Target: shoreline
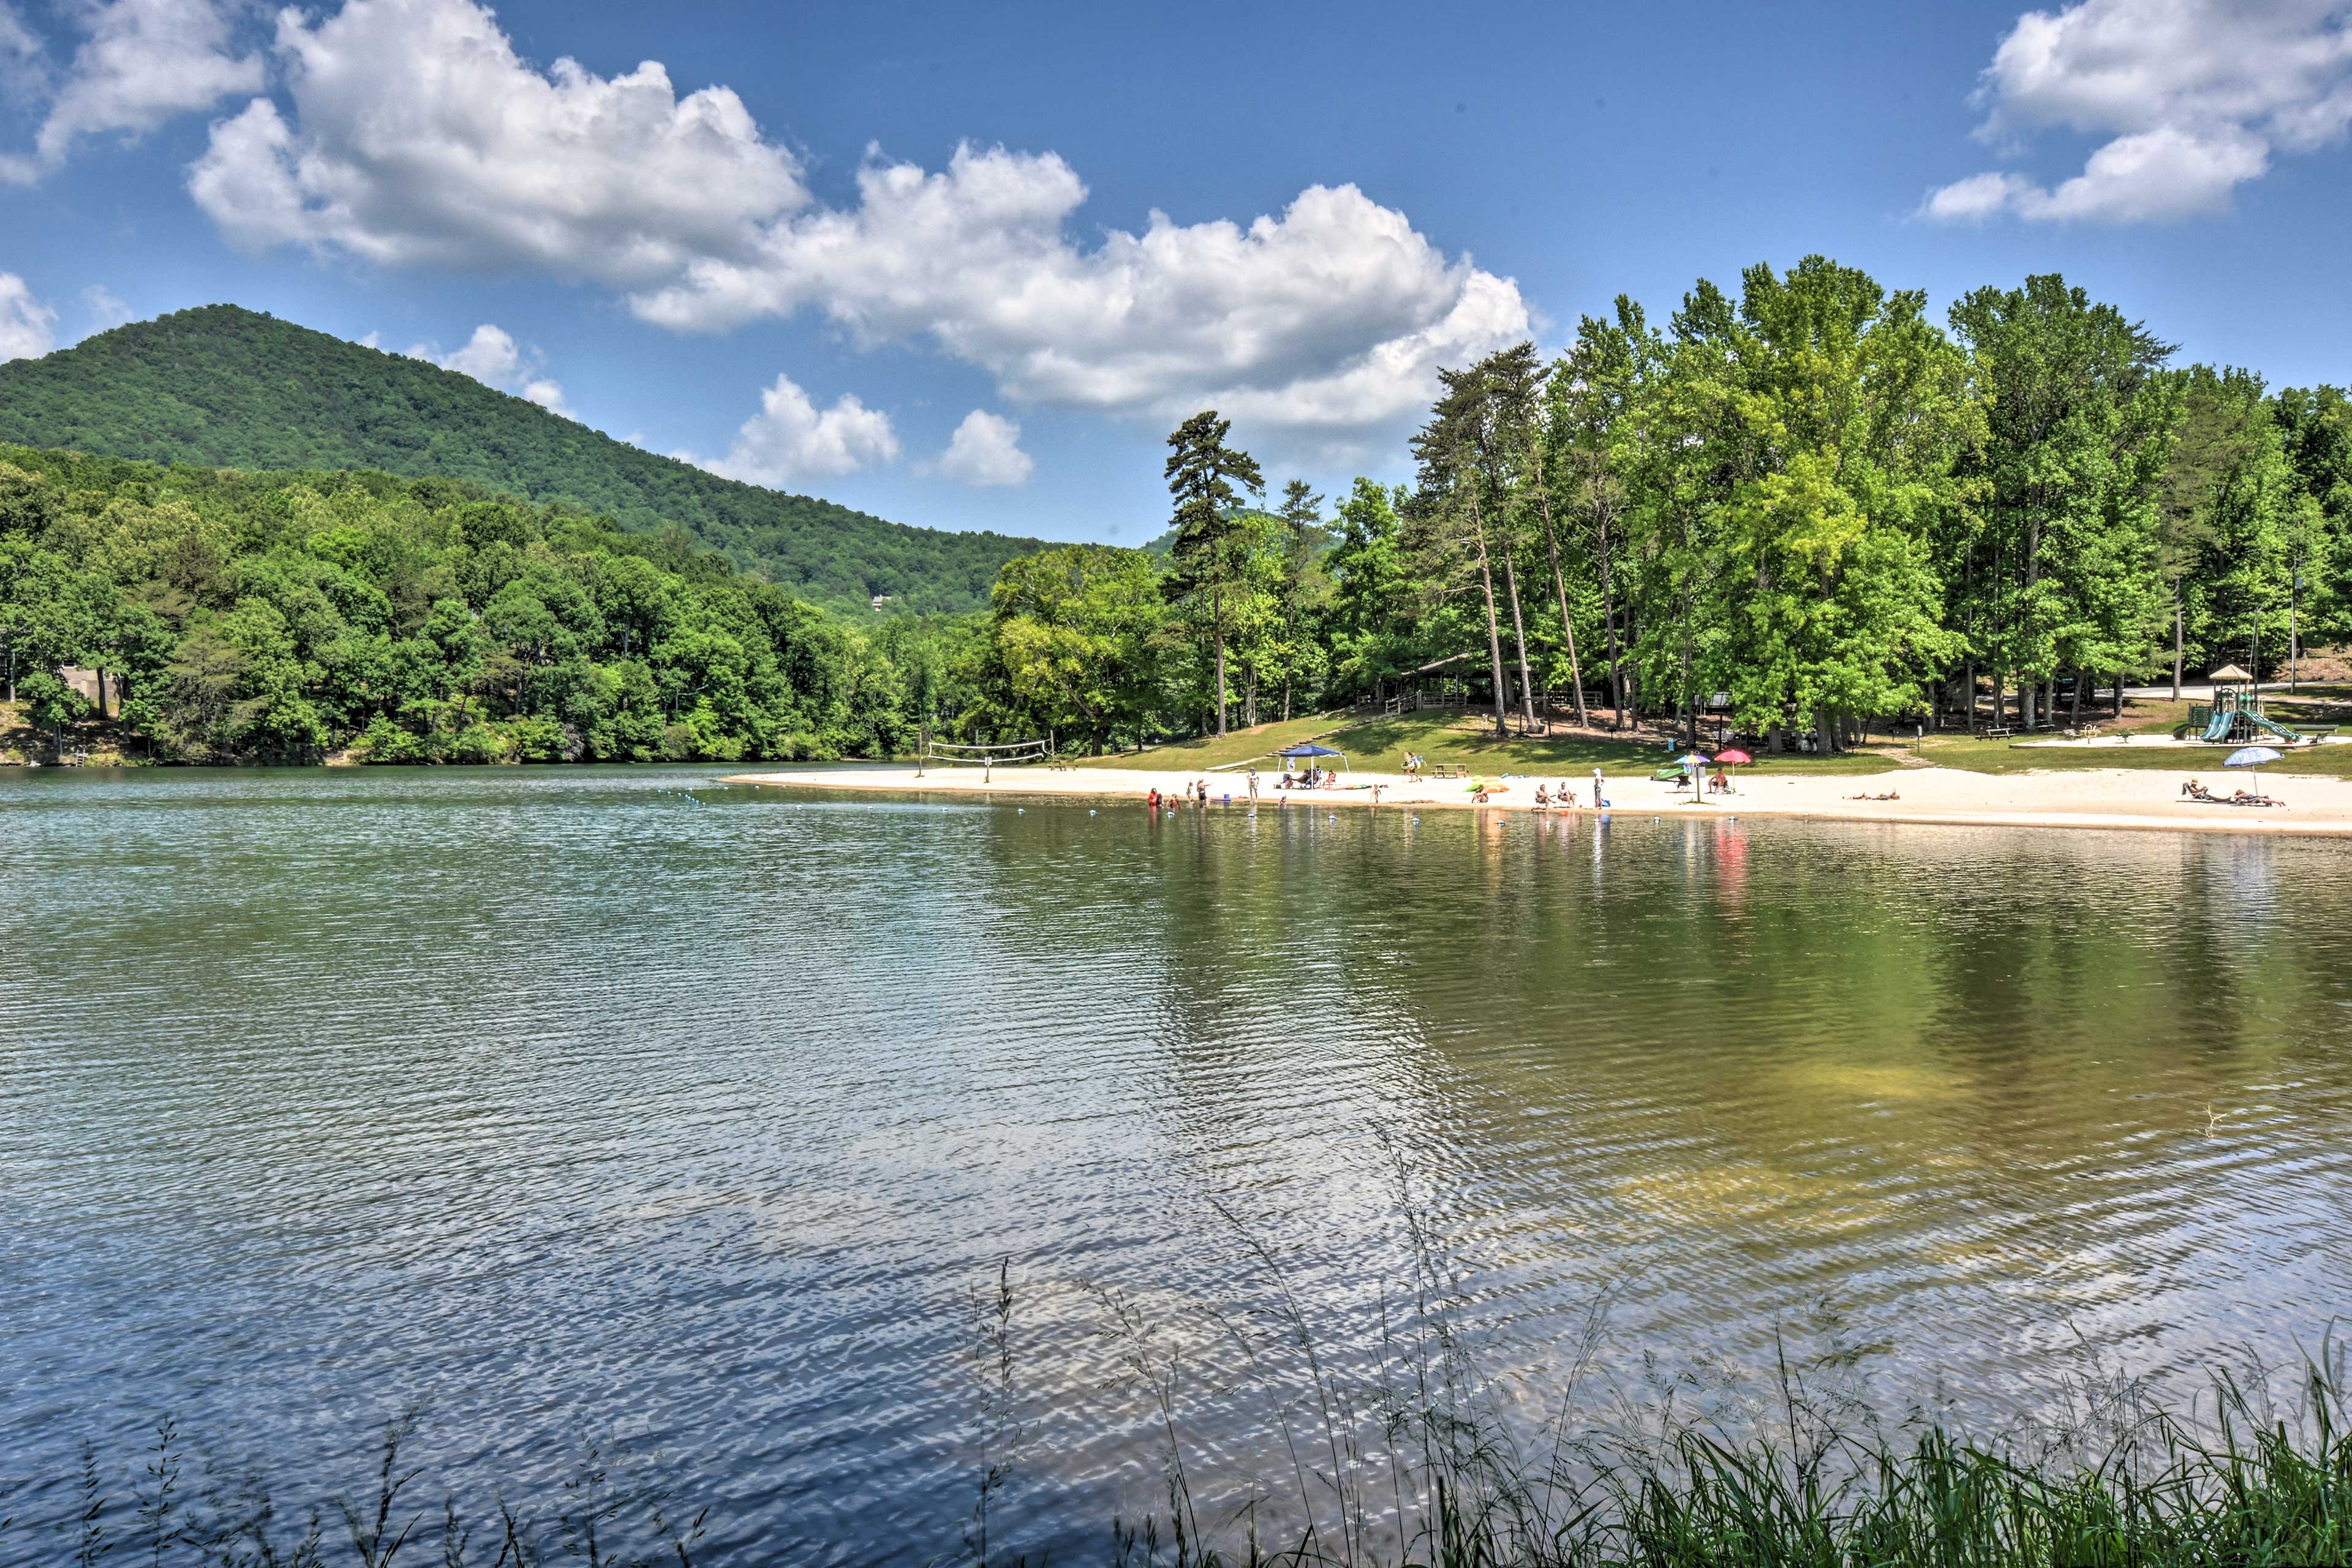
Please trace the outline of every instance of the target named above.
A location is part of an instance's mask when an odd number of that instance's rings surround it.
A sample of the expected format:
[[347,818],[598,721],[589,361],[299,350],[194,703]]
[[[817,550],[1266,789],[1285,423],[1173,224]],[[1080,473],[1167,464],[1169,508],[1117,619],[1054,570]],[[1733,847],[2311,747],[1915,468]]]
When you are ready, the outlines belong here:
[[[1875,774],[1737,778],[1738,793],[1694,804],[1684,793],[1643,776],[1622,775],[1606,780],[1610,812],[1719,818],[1749,816],[1888,825],[2065,828],[2352,837],[2352,780],[2293,774],[2271,783],[2289,802],[2284,808],[2242,807],[2183,800],[2169,771],[2111,770],[1995,775],[1943,768],[1916,768]],[[1185,784],[1203,775],[1142,770],[1010,768],[985,783],[977,769],[933,767],[919,777],[909,765],[766,771],[724,775],[719,782],[775,788],[963,797],[1048,797],[1139,805],[1153,787],[1182,803]],[[1510,777],[1507,791],[1477,804],[1463,781],[1407,780],[1397,774],[1351,773],[1347,784],[1381,785],[1379,805],[1531,814],[1536,784],[1559,785],[1559,777]],[[1370,788],[1281,792],[1261,782],[1260,807],[1372,808]],[[1249,805],[1242,779],[1229,773],[1209,773],[1213,805]],[[1587,803],[1556,815],[1593,816],[1589,773],[1564,780]],[[1853,799],[1889,790],[1900,796],[1892,802]],[[2211,783],[2236,788],[2235,774]]]

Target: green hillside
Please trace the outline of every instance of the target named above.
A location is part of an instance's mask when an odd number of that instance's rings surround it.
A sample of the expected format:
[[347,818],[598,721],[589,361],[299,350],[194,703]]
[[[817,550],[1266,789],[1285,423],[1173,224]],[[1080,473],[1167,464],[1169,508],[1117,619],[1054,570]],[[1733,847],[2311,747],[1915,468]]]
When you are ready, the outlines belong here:
[[824,603],[862,605],[873,595],[890,595],[900,609],[926,611],[981,608],[1003,561],[1044,548],[1037,540],[905,527],[826,501],[732,481],[628,445],[463,375],[233,306],[215,304],[119,328],[39,360],[0,363],[0,442],[177,464],[257,470],[349,469],[470,479],[530,500],[569,500],[606,513],[635,531],[678,523],[737,563]]

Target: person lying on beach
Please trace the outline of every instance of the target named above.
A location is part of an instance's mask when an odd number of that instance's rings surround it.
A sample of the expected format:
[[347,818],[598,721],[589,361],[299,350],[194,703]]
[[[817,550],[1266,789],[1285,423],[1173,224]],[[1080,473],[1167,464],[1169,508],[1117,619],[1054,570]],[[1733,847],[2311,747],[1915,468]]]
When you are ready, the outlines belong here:
[[2180,795],[2196,800],[2209,800],[2212,798],[2210,795],[2197,778],[2191,777],[2181,787]]
[[1884,794],[1860,794],[1847,798],[1857,801],[1882,802],[1899,801],[1899,794],[1891,790]]

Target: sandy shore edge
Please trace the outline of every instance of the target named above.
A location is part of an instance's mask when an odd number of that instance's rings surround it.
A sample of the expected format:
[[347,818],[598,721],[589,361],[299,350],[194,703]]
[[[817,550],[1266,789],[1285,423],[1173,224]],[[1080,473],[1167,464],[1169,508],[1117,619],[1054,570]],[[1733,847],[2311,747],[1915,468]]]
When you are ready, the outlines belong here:
[[[2201,804],[2179,798],[2180,783],[2191,771],[2105,770],[2007,775],[1926,767],[1870,775],[1746,778],[1736,795],[1693,805],[1685,795],[1640,776],[1608,778],[1605,795],[1614,813],[1706,816],[1766,816],[1892,825],[2008,827],[2029,826],[2352,837],[2352,780],[2292,775],[2263,781],[2270,793],[2289,804],[2277,810]],[[1154,788],[1182,802],[1185,784],[1202,775],[1140,769],[999,769],[989,780],[969,769],[931,769],[919,778],[911,765],[751,772],[724,776],[721,783],[772,787],[962,797],[1062,797],[1136,805]],[[1460,781],[1409,780],[1394,774],[1355,773],[1346,777],[1349,784],[1380,784],[1380,806],[1527,812],[1538,784],[1572,788],[1589,815],[1592,776],[1510,778],[1507,789],[1481,805]],[[1277,792],[1262,780],[1259,807],[1272,809],[1370,808],[1370,789]],[[1245,782],[1232,773],[1207,774],[1212,805],[1248,805]],[[2214,788],[2235,788],[2238,774],[2198,773]],[[1891,802],[1852,799],[1892,790],[1901,798]]]

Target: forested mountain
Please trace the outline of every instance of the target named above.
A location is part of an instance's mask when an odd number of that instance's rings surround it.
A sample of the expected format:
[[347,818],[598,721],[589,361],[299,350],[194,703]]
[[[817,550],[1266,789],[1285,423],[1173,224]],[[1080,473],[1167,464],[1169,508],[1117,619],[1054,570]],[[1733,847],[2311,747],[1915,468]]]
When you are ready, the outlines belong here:
[[824,500],[742,484],[641,449],[432,363],[369,348],[234,306],[216,304],[116,329],[41,359],[0,363],[0,442],[177,464],[257,470],[347,469],[471,480],[527,500],[573,501],[641,531],[677,522],[735,563],[817,601],[846,608],[886,595],[913,612],[980,608],[1003,562],[1043,547],[1037,540],[905,527]]

